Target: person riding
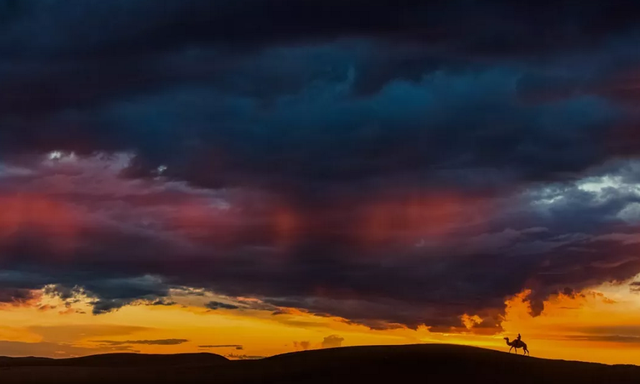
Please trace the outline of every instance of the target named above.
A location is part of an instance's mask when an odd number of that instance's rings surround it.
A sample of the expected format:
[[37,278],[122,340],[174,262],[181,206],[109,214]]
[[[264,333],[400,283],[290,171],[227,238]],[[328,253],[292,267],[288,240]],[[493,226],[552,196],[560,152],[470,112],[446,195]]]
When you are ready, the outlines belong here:
[[521,337],[520,333],[519,333],[516,339],[518,342],[521,342]]

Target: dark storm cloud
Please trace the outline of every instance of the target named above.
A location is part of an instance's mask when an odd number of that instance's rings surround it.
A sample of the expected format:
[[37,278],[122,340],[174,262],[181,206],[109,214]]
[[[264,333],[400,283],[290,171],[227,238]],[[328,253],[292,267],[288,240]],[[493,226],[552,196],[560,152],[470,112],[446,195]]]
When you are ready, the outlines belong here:
[[133,2],[123,1],[102,2],[96,1],[57,1],[49,2],[8,0],[2,2],[5,27],[0,46],[3,53],[28,55],[47,54],[69,54],[84,55],[106,52],[111,55],[154,50],[163,50],[190,44],[218,44],[250,45],[297,41],[302,42],[349,36],[382,37],[410,40],[429,40],[437,42],[458,42],[460,48],[501,53],[549,50],[569,47],[574,49],[601,42],[608,37],[635,31],[637,6],[631,2],[593,2],[586,4],[571,2],[539,1],[514,3],[502,1],[405,1],[400,3],[388,1],[372,3],[362,0],[348,2],[311,0],[288,2],[266,0],[226,1],[209,2],[197,0],[163,2],[162,6],[151,0]]
[[[87,269],[89,264],[64,264],[48,278],[37,278],[34,273],[6,274],[6,285],[36,288],[44,282],[64,281],[85,286],[82,290],[62,287],[48,288],[47,293],[57,292],[61,298],[68,300],[83,292],[94,299],[94,314],[100,314],[143,299],[150,303],[158,297],[168,295],[169,283],[206,287],[232,295],[264,297],[274,307],[290,307],[307,309],[312,313],[330,313],[373,328],[383,329],[398,323],[413,327],[426,323],[435,331],[449,331],[461,322],[458,317],[464,313],[477,314],[484,320],[475,331],[485,328],[489,331],[499,329],[499,317],[505,297],[526,288],[534,288],[534,299],[538,300],[569,286],[579,289],[601,281],[624,280],[640,270],[638,258],[627,258],[635,253],[633,245],[626,246],[618,240],[598,240],[592,236],[573,232],[589,229],[578,219],[572,226],[560,230],[526,229],[483,234],[463,241],[469,249],[448,245],[437,248],[393,249],[383,252],[360,251],[370,259],[354,259],[339,245],[298,249],[291,253],[289,261],[274,268],[268,261],[271,256],[261,251],[244,251],[231,258],[224,258],[224,268],[212,257],[166,253],[156,254],[162,261],[140,264],[126,263],[119,259],[104,264],[90,276],[72,272],[78,268]],[[575,213],[559,200],[551,211],[555,219],[543,216],[537,219],[539,223],[548,224],[561,219],[571,223],[566,217]],[[598,210],[602,204],[592,194],[591,199],[584,199],[579,211]],[[148,277],[136,278],[140,273],[157,273],[166,277],[166,282]],[[213,302],[206,307],[236,309],[236,305]],[[104,278],[113,273],[130,278]],[[591,220],[592,231],[603,225]],[[594,217],[611,220],[606,213]],[[620,207],[613,205],[613,212]]]
[[[436,332],[466,331],[460,319],[462,314],[478,315],[483,321],[472,328],[474,332],[492,333],[498,331],[505,298],[526,288],[534,290],[530,298],[536,314],[542,310],[542,302],[550,293],[578,291],[604,281],[624,281],[640,271],[640,255],[636,253],[632,227],[618,215],[640,199],[632,190],[633,178],[625,177],[629,184],[594,192],[571,183],[542,184],[520,194],[488,200],[497,206],[483,218],[483,224],[460,223],[444,238],[427,236],[427,241],[420,241],[420,230],[405,242],[382,243],[375,247],[353,244],[358,232],[353,232],[354,212],[344,212],[334,234],[317,230],[294,239],[291,249],[277,250],[250,231],[236,238],[221,251],[212,251],[216,246],[211,237],[219,228],[201,221],[195,229],[199,235],[193,238],[187,228],[182,234],[190,239],[189,247],[177,246],[167,242],[180,227],[164,228],[164,242],[154,246],[153,237],[143,238],[129,227],[140,221],[152,220],[148,215],[184,200],[179,194],[164,196],[165,190],[143,189],[148,206],[117,197],[118,205],[110,203],[112,196],[95,197],[90,190],[85,191],[85,208],[119,218],[118,227],[97,227],[92,230],[95,237],[82,237],[90,247],[83,246],[66,256],[50,257],[41,241],[34,242],[25,237],[19,248],[14,246],[2,255],[4,271],[0,276],[2,288],[24,292],[50,284],[44,291],[70,303],[85,296],[93,303],[93,314],[102,314],[130,304],[154,305],[167,302],[171,287],[202,287],[231,296],[260,297],[264,303],[241,302],[249,308],[274,311],[280,308],[301,308],[314,314],[339,316],[348,321],[380,330],[401,325],[416,328],[424,323]],[[213,301],[206,306],[211,309],[237,309],[241,306]],[[254,206],[248,217],[254,226],[261,211]],[[463,200],[465,217],[476,207]],[[628,175],[635,166],[626,163],[621,174]],[[615,177],[611,167],[604,167],[606,177]],[[72,197],[75,202],[82,189],[74,187]],[[595,184],[601,176],[596,173],[589,176]],[[136,181],[121,180],[126,185],[138,185]],[[470,230],[466,226],[485,228],[480,231]],[[313,221],[328,220],[320,214]],[[633,210],[625,219],[634,221]],[[163,228],[162,220],[151,228]],[[20,257],[11,257],[11,252],[19,252]],[[185,188],[190,194],[201,192]],[[47,176],[37,175],[39,182]],[[197,211],[210,208],[196,206]],[[161,187],[167,181],[156,181]],[[129,215],[115,214],[121,210]]]
[[[616,39],[634,41],[638,8],[634,3],[591,2],[587,5],[568,2],[527,2],[516,4],[500,1],[411,1],[400,4],[389,1],[372,3],[362,0],[348,2],[309,0],[297,2],[283,2],[266,0],[228,1],[168,1],[161,4],[149,0],[135,2],[61,1],[46,2],[5,0],[1,3],[4,19],[0,50],[5,58],[3,68],[6,74],[4,88],[11,89],[12,99],[6,98],[2,104],[8,113],[10,104],[16,112],[52,111],[58,108],[76,108],[133,93],[152,90],[163,84],[179,81],[212,81],[240,91],[245,87],[267,89],[272,93],[283,87],[295,90],[301,87],[301,75],[312,81],[314,73],[303,68],[306,61],[290,72],[286,66],[295,65],[295,56],[266,71],[245,71],[248,64],[238,58],[248,53],[243,48],[251,47],[264,49],[295,44],[302,46],[333,41],[338,38],[369,39],[376,44],[374,51],[366,51],[358,58],[358,89],[364,91],[377,90],[391,79],[419,79],[424,73],[450,67],[461,60],[466,64],[478,56],[518,57],[537,56],[543,52],[573,52],[600,47]],[[316,67],[315,75],[330,75],[333,65],[325,61],[329,55],[325,53]]]
[[[164,245],[155,248],[146,240],[142,249],[130,247],[141,240],[121,229],[114,233],[107,226],[98,238],[110,241],[87,241],[95,246],[74,254],[72,263],[31,256],[42,254],[33,242],[31,250],[20,258],[5,260],[5,267],[20,270],[3,272],[3,286],[35,289],[44,284],[62,283],[61,298],[69,299],[87,290],[87,296],[94,299],[94,313],[98,314],[134,303],[153,303],[167,295],[172,284],[207,288],[230,295],[263,297],[269,310],[281,307],[303,308],[311,312],[344,317],[348,321],[383,329],[402,324],[413,328],[425,323],[434,331],[467,330],[460,327],[460,315],[466,313],[479,315],[483,320],[473,331],[490,333],[498,330],[504,298],[525,288],[533,288],[534,313],[541,310],[541,302],[547,295],[570,288],[578,290],[604,281],[621,281],[631,277],[639,270],[632,237],[633,229],[616,215],[639,199],[631,189],[633,178],[626,177],[628,184],[591,193],[570,183],[545,184],[509,199],[509,203],[487,217],[486,229],[479,233],[454,235],[456,240],[421,244],[418,237],[408,244],[384,245],[377,249],[350,246],[349,219],[338,228],[338,242],[321,241],[326,234],[311,243],[314,237],[298,239],[294,248],[286,251],[287,262],[271,264],[283,254],[268,249],[246,247],[252,236],[236,239],[236,244],[222,253],[211,253],[209,242],[193,239],[204,248],[186,251]],[[133,211],[131,217],[141,219],[146,209],[133,201],[120,209]],[[621,173],[628,175],[635,166],[626,163]],[[616,177],[612,167],[604,167],[607,177]],[[129,226],[128,219],[120,222],[123,227]],[[594,173],[592,182],[597,182],[599,175]],[[148,202],[158,198],[147,194]],[[110,207],[104,202],[95,207]],[[163,278],[151,277],[145,274],[155,274]],[[87,288],[70,288],[76,284]],[[176,202],[175,194],[168,201]],[[351,217],[345,212],[342,219]]]
[[[98,275],[88,276],[80,274],[75,275],[71,274],[66,279],[69,283],[61,283],[59,277],[48,277],[51,285],[47,285],[44,292],[50,295],[56,296],[67,302],[77,301],[79,297],[85,296],[91,299],[94,314],[101,314],[110,312],[133,303],[141,303],[147,305],[170,305],[174,304],[163,299],[169,295],[169,286],[158,279],[150,276],[101,279]],[[73,288],[70,284],[76,284]]]
[[[463,331],[461,315],[478,315],[482,320],[471,331],[490,333],[499,330],[505,298],[529,287],[534,315],[543,310],[543,300],[552,293],[577,291],[607,281],[624,281],[640,271],[632,235],[640,218],[634,207],[640,199],[631,186],[640,173],[621,157],[634,158],[640,149],[634,129],[640,122],[633,103],[638,100],[638,5],[631,2],[383,1],[164,1],[0,1],[0,159],[0,198],[8,219],[0,223],[0,302],[26,302],[39,287],[69,303],[86,296],[98,315],[129,305],[170,305],[171,288],[210,290],[233,297],[258,297],[261,303],[240,303],[248,308],[287,314],[287,308],[300,308],[321,316],[333,315],[374,328],[429,325],[433,331]],[[616,176],[623,184],[596,192],[578,187],[576,179]],[[38,153],[56,150],[76,151],[77,159],[44,162]],[[208,309],[239,309],[236,305],[210,301]],[[21,198],[23,193],[51,195],[46,199]],[[126,152],[135,156],[130,163],[113,154]],[[115,172],[104,171],[118,162]]]
[[10,288],[5,289],[0,289],[0,303],[10,303],[18,305],[22,303],[26,303],[31,300],[35,298],[33,293],[30,289]]
[[[131,176],[151,175],[160,163],[170,166],[166,175],[213,187],[256,183],[296,190],[298,197],[321,184],[392,176],[459,184],[473,172],[508,166],[488,182],[495,189],[516,180],[556,179],[558,174],[578,172],[602,160],[608,153],[591,143],[606,139],[608,129],[625,115],[587,86],[568,93],[571,99],[544,106],[521,105],[516,97],[539,79],[581,61],[598,67],[602,54],[612,61],[623,54],[604,55],[632,37],[633,5],[590,4],[576,9],[575,5],[539,4],[532,6],[493,2],[412,2],[402,5],[309,1],[285,3],[258,0],[242,2],[165,2],[161,7],[152,2],[5,3],[7,22],[0,49],[8,53],[0,83],[6,96],[0,103],[1,144],[7,152],[18,149],[133,150],[139,156],[127,174]],[[556,44],[593,53],[593,60],[554,61],[550,69],[523,58],[521,54],[549,50]],[[583,79],[552,86],[550,92],[567,98],[565,90],[588,81],[595,71],[586,67],[572,71]],[[493,47],[501,54],[487,62],[479,53]],[[262,48],[248,51],[228,50],[229,44]],[[616,24],[599,21],[607,14],[618,17]],[[353,14],[367,14],[366,21],[354,21]],[[622,41],[610,49],[610,38]]]
[[[254,99],[225,96],[216,91],[200,88],[176,89],[114,105],[106,113],[112,126],[119,128],[134,140],[148,130],[143,128],[153,121],[156,126],[146,144],[140,144],[137,159],[129,170],[128,175],[150,175],[160,163],[168,165],[167,176],[186,179],[196,184],[210,187],[252,185],[312,196],[304,189],[327,189],[366,185],[376,188],[374,183],[417,182],[425,186],[475,186],[497,188],[516,182],[559,178],[559,175],[577,173],[605,158],[606,154],[596,143],[606,139],[607,129],[623,117],[617,107],[600,98],[583,96],[549,105],[522,105],[517,102],[514,83],[519,74],[507,69],[459,74],[440,72],[415,84],[395,82],[377,94],[363,99],[354,99],[339,95],[352,84],[348,76],[341,84],[318,83],[319,92],[338,93],[331,103],[315,95],[316,91],[308,88],[296,98],[285,99],[263,111]],[[473,173],[501,168],[492,179],[473,179]]]

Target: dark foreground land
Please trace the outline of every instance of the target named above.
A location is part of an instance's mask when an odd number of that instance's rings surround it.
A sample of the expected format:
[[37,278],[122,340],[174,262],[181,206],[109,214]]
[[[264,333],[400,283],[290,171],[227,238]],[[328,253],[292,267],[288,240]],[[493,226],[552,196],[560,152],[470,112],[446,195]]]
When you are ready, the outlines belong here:
[[0,358],[0,383],[120,383],[337,383],[475,383],[548,383],[640,383],[640,366],[610,366],[598,364],[541,359],[470,347],[447,345],[411,345],[397,346],[356,347],[293,353],[255,361],[231,361],[214,354],[156,355],[115,354],[62,360],[31,358]]

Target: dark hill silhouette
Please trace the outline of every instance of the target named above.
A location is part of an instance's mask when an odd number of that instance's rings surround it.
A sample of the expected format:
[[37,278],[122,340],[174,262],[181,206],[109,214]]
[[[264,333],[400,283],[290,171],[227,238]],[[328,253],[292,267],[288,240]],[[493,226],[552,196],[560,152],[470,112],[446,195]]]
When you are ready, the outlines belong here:
[[[62,360],[29,360],[30,365],[10,364],[0,368],[0,376],[3,384],[14,383],[184,383],[194,382],[227,383],[332,383],[388,382],[453,383],[468,381],[475,383],[563,383],[640,383],[640,366],[619,365],[613,366],[590,363],[542,359],[471,347],[448,345],[410,345],[396,346],[353,347],[291,353],[255,361],[229,361],[220,356],[207,354],[151,356],[126,354],[93,356],[82,358]],[[0,365],[7,360],[0,360]]]
[[204,353],[163,355],[124,353],[95,355],[68,359],[54,359],[30,357],[24,358],[16,358],[0,357],[0,367],[14,367],[18,366],[39,367],[147,367],[162,366],[166,367],[185,366],[201,366],[212,365],[230,362],[227,358],[216,354]]
[[149,355],[129,353],[122,353],[118,354],[109,354],[89,356],[72,359],[59,360],[58,365],[70,366],[101,367],[122,367],[173,366],[199,366],[214,365],[222,363],[229,363],[228,359],[219,355],[207,353],[164,355]]
[[21,366],[34,366],[45,365],[54,360],[53,359],[38,357],[26,357],[20,358],[4,357],[0,357],[0,367]]

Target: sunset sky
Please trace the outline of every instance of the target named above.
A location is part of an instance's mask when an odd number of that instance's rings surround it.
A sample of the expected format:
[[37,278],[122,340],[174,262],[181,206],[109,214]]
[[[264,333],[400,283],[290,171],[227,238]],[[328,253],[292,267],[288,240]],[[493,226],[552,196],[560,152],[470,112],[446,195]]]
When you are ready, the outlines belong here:
[[378,344],[455,343],[508,351],[504,338],[521,333],[533,356],[640,365],[640,49],[640,5],[633,2],[604,1],[234,0],[0,0],[0,355],[66,357],[113,352],[171,353],[208,351],[240,360],[309,349]]

